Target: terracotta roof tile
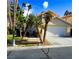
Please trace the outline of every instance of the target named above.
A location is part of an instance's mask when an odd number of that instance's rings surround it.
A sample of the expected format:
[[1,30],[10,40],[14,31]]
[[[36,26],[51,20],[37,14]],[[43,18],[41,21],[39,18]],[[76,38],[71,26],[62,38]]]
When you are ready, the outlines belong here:
[[70,15],[62,17],[64,21],[68,22],[68,23],[72,24],[72,17],[73,16]]
[[[59,16],[57,14],[49,10],[45,12],[43,12],[43,14],[49,12],[51,12],[51,15],[54,17]],[[42,14],[42,13],[38,15],[39,16],[43,15]]]

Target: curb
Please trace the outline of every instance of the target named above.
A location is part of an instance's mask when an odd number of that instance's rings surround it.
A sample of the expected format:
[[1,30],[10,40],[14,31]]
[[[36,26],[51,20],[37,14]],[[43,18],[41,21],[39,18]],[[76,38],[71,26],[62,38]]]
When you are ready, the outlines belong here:
[[46,48],[54,48],[67,47],[73,47],[70,45],[49,45],[47,46],[37,46],[25,47],[16,47],[18,46],[13,47],[9,47],[8,46],[7,51],[14,51],[27,50],[37,49]]

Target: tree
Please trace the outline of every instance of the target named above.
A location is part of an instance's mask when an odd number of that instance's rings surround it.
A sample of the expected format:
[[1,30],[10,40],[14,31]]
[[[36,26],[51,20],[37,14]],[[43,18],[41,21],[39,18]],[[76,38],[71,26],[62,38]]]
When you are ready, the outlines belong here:
[[36,29],[35,31],[38,33],[36,34],[40,39],[41,44],[42,42],[41,36],[40,32],[39,27],[41,27],[42,22],[41,17],[32,15],[30,13],[29,18],[27,22],[27,26],[28,25],[26,29],[30,28],[30,30],[33,26],[33,29],[31,30]]
[[[26,17],[26,28],[24,28],[25,30],[24,36],[26,36],[26,30],[28,26],[27,22],[29,21],[29,14],[28,14],[30,10],[33,7],[31,5],[28,5],[28,12]],[[28,20],[28,21],[27,20]]]
[[[24,11],[24,7],[26,7],[26,3],[24,2],[22,4],[22,8],[20,8],[18,4],[17,9],[16,15],[17,17],[16,16],[17,20],[17,24],[15,24],[19,26],[17,26],[20,30],[20,37],[21,35],[23,40],[23,30],[25,30],[24,25],[25,22],[26,24],[26,18],[28,18],[23,16]],[[22,33],[21,34],[21,32],[22,32]]]
[[[19,25],[20,31],[20,35],[22,35],[21,32],[22,30],[21,29],[25,30],[24,31],[24,35],[22,37],[26,36],[26,30],[28,26],[27,22],[28,23],[29,20],[30,22],[28,12],[27,15],[28,16],[24,17],[23,16],[24,11],[23,8],[26,7],[26,3],[23,2],[22,4],[22,8],[21,9],[18,5],[17,10],[17,24]],[[32,8],[31,5],[28,5],[28,11]],[[22,25],[21,26],[21,24],[22,24]],[[25,27],[25,25],[26,25],[26,26]]]
[[64,16],[72,15],[72,12],[69,12],[67,9],[64,14]]
[[22,38],[23,40],[23,33],[22,35],[23,30],[22,30],[24,27],[25,19],[26,18],[22,16],[24,15],[20,14],[17,18],[17,26],[20,30],[20,35]]
[[8,8],[7,6],[8,10],[8,12],[7,10],[10,22],[10,28],[12,31],[13,37],[12,41],[13,39],[13,46],[15,46],[15,39],[14,38],[15,32],[16,20],[16,10],[17,4],[17,0],[13,0],[12,2],[12,0],[8,0]]
[[22,4],[21,14],[25,13],[24,12],[24,8],[26,7],[26,3],[24,1]]
[[[42,37],[41,39],[42,34],[41,36],[42,30],[42,18],[38,16],[36,18],[36,28],[38,33],[37,33],[40,39],[41,44],[42,42]],[[41,30],[39,30],[40,27]]]
[[72,15],[72,12],[69,12],[69,15]]
[[26,7],[26,3],[24,1],[22,4],[22,8],[25,7]]
[[67,9],[64,14],[64,16],[65,16],[69,15],[69,11]]
[[33,8],[32,7],[31,5],[28,5],[28,11]]
[[[17,15],[16,19],[17,17],[17,23],[16,24],[20,31],[20,35],[22,38],[23,39],[24,26],[24,23],[26,23],[26,17],[23,16],[23,13],[22,8],[24,7],[20,8],[18,4],[17,9],[16,15],[17,13],[16,17]],[[23,4],[22,3],[22,5],[23,5]]]
[[46,33],[47,29],[47,26],[49,22],[52,18],[51,12],[49,11],[43,14],[44,16],[45,24],[44,31],[43,42],[45,42]]
[[9,26],[11,27],[9,28],[12,28],[12,24],[11,17],[11,10],[9,9],[11,9],[9,1],[8,0],[7,10],[8,8],[7,13],[7,15],[9,19],[8,22],[10,22]]
[[13,19],[14,15],[14,2],[12,2],[8,0],[7,3],[8,1],[7,10],[7,15],[9,26],[8,27],[10,35],[12,32],[13,23],[14,17]]
[[16,21],[16,17],[17,5],[17,0],[14,0],[14,15],[13,26],[13,46],[15,46],[15,37],[14,39],[15,35],[15,31]]

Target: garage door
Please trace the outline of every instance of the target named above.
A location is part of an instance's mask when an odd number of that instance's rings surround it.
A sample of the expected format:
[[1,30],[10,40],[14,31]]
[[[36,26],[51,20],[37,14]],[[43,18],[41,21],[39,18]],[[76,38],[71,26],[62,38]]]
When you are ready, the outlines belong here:
[[65,31],[66,27],[55,27],[51,26],[53,27],[49,27],[47,28],[47,32],[46,36],[64,36],[65,35]]

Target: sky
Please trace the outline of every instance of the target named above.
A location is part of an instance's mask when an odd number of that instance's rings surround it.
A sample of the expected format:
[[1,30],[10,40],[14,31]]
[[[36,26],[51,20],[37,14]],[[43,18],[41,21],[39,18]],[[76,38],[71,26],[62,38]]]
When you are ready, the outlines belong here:
[[[72,11],[72,0],[18,0],[18,3],[21,8],[22,6],[23,1],[24,2],[28,4],[31,4],[32,5],[32,9],[29,11],[29,15],[31,13],[37,15],[35,14],[39,14],[43,11],[50,10],[57,14],[57,15],[62,16],[63,16],[65,11],[68,10],[68,11]],[[25,13],[26,15],[27,12],[27,8],[26,6]]]

